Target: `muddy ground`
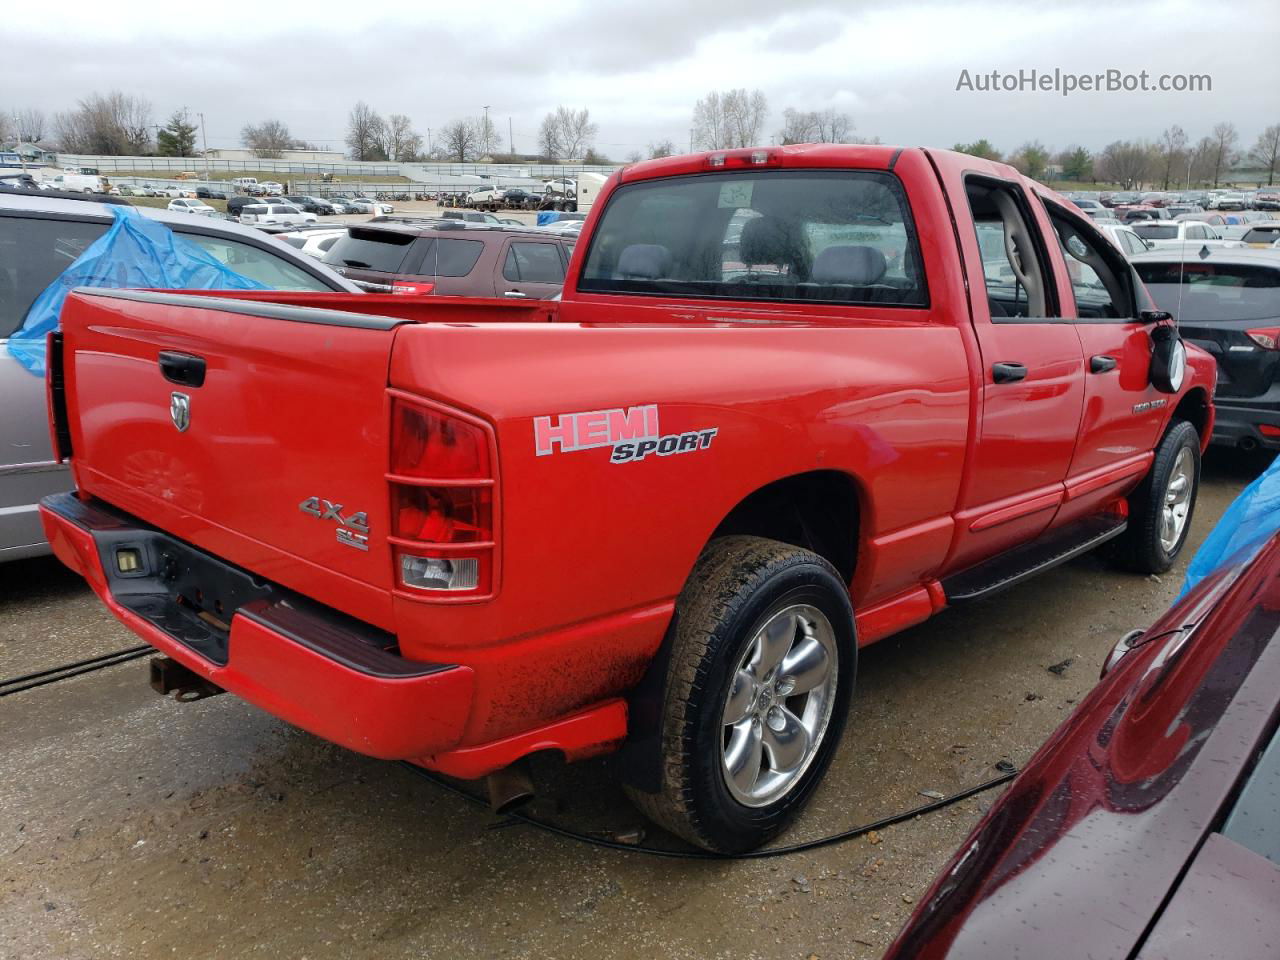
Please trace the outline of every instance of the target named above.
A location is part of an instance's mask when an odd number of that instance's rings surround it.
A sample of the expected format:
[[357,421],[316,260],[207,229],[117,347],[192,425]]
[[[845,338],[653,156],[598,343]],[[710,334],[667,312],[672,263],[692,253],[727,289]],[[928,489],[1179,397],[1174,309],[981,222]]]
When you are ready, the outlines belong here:
[[[403,769],[334,748],[228,695],[182,705],[153,694],[141,660],[0,699],[0,958],[208,957],[675,958],[874,958],[880,956],[932,878],[995,798],[997,790],[849,843],[783,858],[734,862],[681,861],[601,850],[505,822]],[[1175,571],[1158,579],[1119,574],[1090,556],[986,601],[953,611],[864,651],[854,708],[841,751],[814,802],[784,841],[818,837],[928,801],[921,791],[950,793],[989,778],[1002,758],[1022,765],[1095,681],[1104,656],[1121,633],[1154,620],[1178,591],[1190,548]],[[137,644],[77,579],[49,559],[7,565],[0,576],[0,679]],[[644,828],[601,761],[572,766],[541,764],[535,814],[588,833]],[[1189,547],[1194,548],[1260,466],[1256,460],[1210,455]],[[679,845],[647,826],[646,843]]]

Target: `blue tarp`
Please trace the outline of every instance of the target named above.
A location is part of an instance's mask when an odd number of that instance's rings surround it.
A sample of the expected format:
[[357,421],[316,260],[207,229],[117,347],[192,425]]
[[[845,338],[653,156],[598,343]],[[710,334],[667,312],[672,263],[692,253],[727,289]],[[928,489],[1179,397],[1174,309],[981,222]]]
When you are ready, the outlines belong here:
[[195,243],[174,233],[161,222],[143,216],[133,206],[113,205],[109,208],[115,218],[112,226],[35,299],[21,327],[8,339],[8,350],[30,373],[44,377],[46,335],[57,328],[61,309],[68,293],[78,287],[243,290],[269,289],[262,284],[236,273]]
[[546,211],[538,211],[536,218],[536,226],[542,227],[558,221],[560,218],[560,214],[558,211],[548,210]]
[[1277,457],[1264,472],[1238,495],[1205,540],[1190,563],[1182,591],[1183,595],[1200,581],[1224,564],[1245,562],[1280,529],[1280,457]]

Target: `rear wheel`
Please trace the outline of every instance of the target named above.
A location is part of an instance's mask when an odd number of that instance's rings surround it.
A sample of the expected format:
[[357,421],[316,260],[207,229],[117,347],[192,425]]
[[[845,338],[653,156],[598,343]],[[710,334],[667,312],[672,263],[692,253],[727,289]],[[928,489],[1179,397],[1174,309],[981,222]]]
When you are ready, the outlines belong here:
[[661,789],[655,794],[629,790],[635,803],[651,819],[690,842],[714,851],[739,852],[757,847],[779,833],[803,807],[828,766],[843,729],[854,681],[856,654],[852,613],[845,585],[830,564],[810,551],[762,538],[732,537],[714,541],[703,553],[678,601],[663,713]]
[[1129,526],[1117,545],[1116,557],[1122,566],[1139,573],[1161,573],[1172,567],[1184,544],[1191,524],[1198,488],[1200,469],[1200,438],[1194,427],[1186,421],[1174,421],[1157,448],[1151,469],[1141,485],[1129,498]]

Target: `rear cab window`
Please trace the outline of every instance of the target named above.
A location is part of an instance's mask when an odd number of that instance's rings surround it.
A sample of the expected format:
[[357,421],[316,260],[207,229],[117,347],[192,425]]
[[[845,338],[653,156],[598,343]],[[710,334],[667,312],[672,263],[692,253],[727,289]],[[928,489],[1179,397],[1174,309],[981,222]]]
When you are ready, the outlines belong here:
[[625,184],[615,191],[594,231],[578,284],[579,292],[744,300],[763,300],[921,307],[929,303],[917,239],[904,191],[894,175],[875,171],[772,170],[686,176]]

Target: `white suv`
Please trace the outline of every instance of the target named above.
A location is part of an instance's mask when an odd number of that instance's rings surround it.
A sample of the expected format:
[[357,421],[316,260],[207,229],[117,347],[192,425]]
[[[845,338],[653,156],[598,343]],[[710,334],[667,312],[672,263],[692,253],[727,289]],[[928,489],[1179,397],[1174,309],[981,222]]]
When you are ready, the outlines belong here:
[[216,212],[215,208],[198,199],[177,198],[170,201],[167,206],[168,210],[175,212],[188,213],[205,216],[214,216]]
[[242,207],[240,213],[240,222],[257,226],[315,223],[319,221],[316,215],[302,211],[292,205],[283,203],[253,204]]

